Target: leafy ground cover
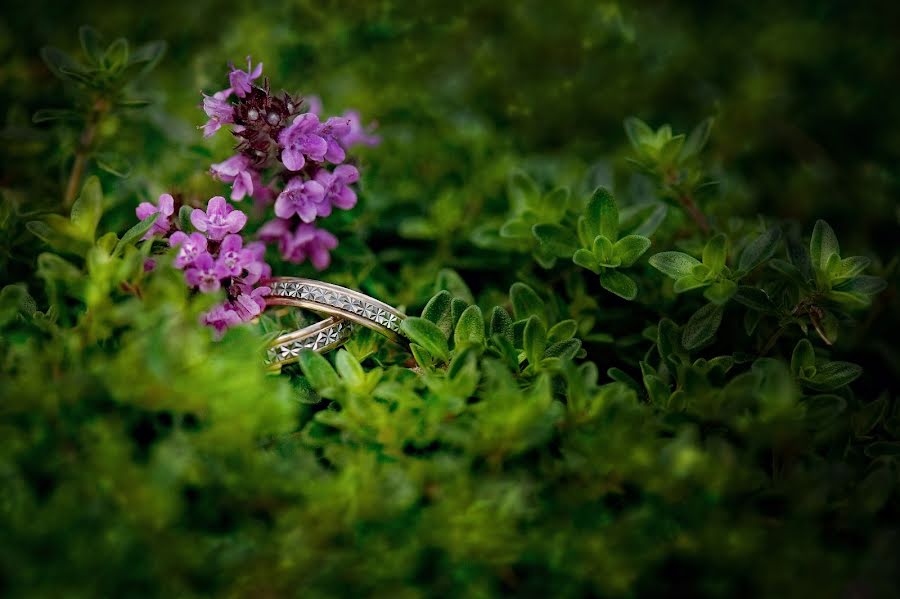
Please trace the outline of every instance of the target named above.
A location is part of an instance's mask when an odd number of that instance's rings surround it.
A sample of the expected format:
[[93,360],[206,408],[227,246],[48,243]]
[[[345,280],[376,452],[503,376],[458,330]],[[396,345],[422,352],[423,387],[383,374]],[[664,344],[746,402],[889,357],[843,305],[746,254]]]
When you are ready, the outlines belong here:
[[[47,6],[34,2],[0,19],[0,97],[4,111],[0,220],[0,473],[0,592],[9,596],[793,596],[895,596],[899,461],[897,254],[898,136],[892,3],[864,12],[835,3],[759,3],[743,8],[686,3],[476,2],[458,6],[289,2],[262,5],[162,2],[154,14],[137,20],[131,8],[79,2],[66,16],[50,20]],[[279,332],[317,320],[301,311],[260,311],[259,292],[269,274],[311,276],[362,290],[406,311],[406,346],[360,330],[342,350],[323,356],[309,353],[274,376],[263,365],[264,345]]]

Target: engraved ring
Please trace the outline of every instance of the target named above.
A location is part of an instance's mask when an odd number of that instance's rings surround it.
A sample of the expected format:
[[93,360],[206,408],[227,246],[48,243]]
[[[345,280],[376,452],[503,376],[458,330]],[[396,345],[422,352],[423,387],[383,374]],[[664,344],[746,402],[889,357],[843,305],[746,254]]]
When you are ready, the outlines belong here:
[[292,332],[281,335],[272,341],[267,351],[265,363],[273,370],[278,370],[283,365],[298,361],[300,353],[306,349],[319,353],[325,353],[339,347],[345,343],[350,336],[353,324],[343,318],[335,317],[330,317],[314,324]]
[[279,305],[295,306],[343,318],[381,333],[394,340],[402,340],[399,323],[407,317],[395,308],[359,292],[340,286],[309,279],[290,277],[277,277],[269,280],[268,284],[271,290],[265,300],[268,306]]

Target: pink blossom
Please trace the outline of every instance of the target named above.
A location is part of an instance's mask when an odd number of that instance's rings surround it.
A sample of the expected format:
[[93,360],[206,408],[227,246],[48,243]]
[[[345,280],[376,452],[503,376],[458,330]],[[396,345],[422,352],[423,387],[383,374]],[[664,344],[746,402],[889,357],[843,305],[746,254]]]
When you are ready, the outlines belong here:
[[194,227],[199,231],[207,233],[209,239],[216,241],[222,240],[226,234],[240,232],[247,221],[247,216],[242,211],[233,209],[222,196],[215,196],[209,200],[206,211],[199,209],[193,209],[190,219]]
[[214,178],[227,183],[233,183],[231,196],[231,200],[240,201],[247,195],[254,194],[254,180],[259,181],[259,175],[250,166],[250,159],[242,154],[237,154],[224,161],[211,165],[210,172]]
[[169,231],[172,225],[170,218],[174,213],[174,198],[170,194],[166,193],[159,196],[157,206],[149,202],[143,202],[138,205],[136,209],[136,217],[142,221],[159,212],[159,216],[143,237],[143,239],[147,239],[156,235],[165,236]]
[[281,219],[276,219],[265,224],[259,231],[260,239],[271,242],[277,242],[283,258],[289,262],[300,263],[309,258],[314,267],[320,271],[328,267],[330,263],[330,251],[337,247],[337,238],[326,230],[317,228],[313,225],[302,223],[297,226],[296,230],[291,230],[289,221]]
[[252,82],[261,76],[263,65],[260,61],[253,69],[251,56],[247,56],[247,71],[237,69],[231,64],[231,71],[229,74],[229,80],[231,88],[236,95],[240,98],[245,97],[252,89]]
[[193,233],[189,235],[181,231],[177,231],[170,236],[169,241],[170,247],[180,246],[173,264],[177,268],[182,269],[190,265],[203,253],[207,251],[207,240],[205,236],[200,233]]
[[357,203],[357,196],[350,186],[359,179],[359,172],[353,165],[338,165],[332,173],[324,169],[318,170],[314,178],[324,188],[324,200],[332,205],[345,210],[352,208]]
[[312,113],[306,113],[297,116],[291,125],[282,130],[278,136],[278,143],[283,148],[281,159],[287,169],[291,171],[298,171],[303,168],[307,157],[313,161],[320,162],[324,160],[329,148],[329,142],[319,134],[320,125],[318,117]]
[[277,217],[288,218],[296,214],[306,223],[313,222],[317,217],[331,215],[331,205],[325,198],[325,190],[319,182],[312,180],[304,180],[300,177],[293,177],[276,199],[274,211]]
[[221,286],[221,279],[228,276],[227,270],[212,257],[208,252],[204,252],[193,261],[193,266],[185,270],[185,279],[190,286],[199,288],[203,293],[210,293],[218,290]]

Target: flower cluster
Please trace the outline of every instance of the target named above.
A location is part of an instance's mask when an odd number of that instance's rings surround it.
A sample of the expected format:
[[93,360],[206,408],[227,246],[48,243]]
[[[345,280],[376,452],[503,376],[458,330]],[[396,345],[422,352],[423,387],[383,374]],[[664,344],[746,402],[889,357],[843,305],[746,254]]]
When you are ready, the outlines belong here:
[[212,293],[224,288],[227,300],[204,315],[203,322],[213,327],[220,333],[231,326],[251,320],[260,314],[265,307],[264,297],[270,290],[260,282],[271,275],[271,269],[264,259],[265,245],[261,242],[246,243],[240,234],[247,222],[247,214],[230,206],[223,196],[217,196],[210,199],[205,210],[195,208],[190,215],[190,221],[195,231],[180,230],[171,219],[175,211],[175,200],[170,194],[162,194],[156,206],[146,201],[136,208],[137,217],[143,221],[159,212],[159,216],[144,238],[161,237],[177,250],[173,265],[183,271],[187,285],[204,293]]
[[254,65],[248,56],[246,72],[231,65],[228,88],[203,98],[203,108],[209,119],[202,128],[206,136],[214,135],[224,125],[229,125],[238,142],[235,155],[210,167],[212,177],[231,185],[231,199],[238,202],[249,196],[265,206],[274,203],[274,218],[260,228],[260,239],[278,246],[284,260],[297,264],[308,259],[318,271],[330,264],[330,253],[337,245],[337,240],[331,233],[314,225],[316,220],[330,215],[335,207],[345,211],[356,205],[357,197],[352,185],[360,178],[356,166],[347,163],[347,150],[356,145],[377,145],[381,140],[362,125],[358,112],[350,111],[339,117],[321,118],[321,103],[314,97],[304,100],[286,93],[276,94],[270,92],[268,80],[259,85],[255,83],[262,75],[262,63]]

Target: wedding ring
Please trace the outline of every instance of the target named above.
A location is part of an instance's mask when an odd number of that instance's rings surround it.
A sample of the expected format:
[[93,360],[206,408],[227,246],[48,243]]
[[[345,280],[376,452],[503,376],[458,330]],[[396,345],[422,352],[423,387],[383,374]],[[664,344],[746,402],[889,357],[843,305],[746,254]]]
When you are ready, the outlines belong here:
[[294,306],[343,318],[381,333],[394,340],[401,340],[400,323],[407,316],[386,304],[359,292],[340,286],[309,279],[290,277],[277,277],[267,281],[271,291],[265,299],[268,306],[279,305]]
[[336,349],[342,345],[349,339],[352,329],[352,324],[348,321],[339,317],[330,317],[321,321],[293,332],[283,334],[272,341],[267,351],[265,363],[272,369],[277,370],[283,365],[292,363],[297,361],[301,352],[306,349],[319,353],[324,353]]

